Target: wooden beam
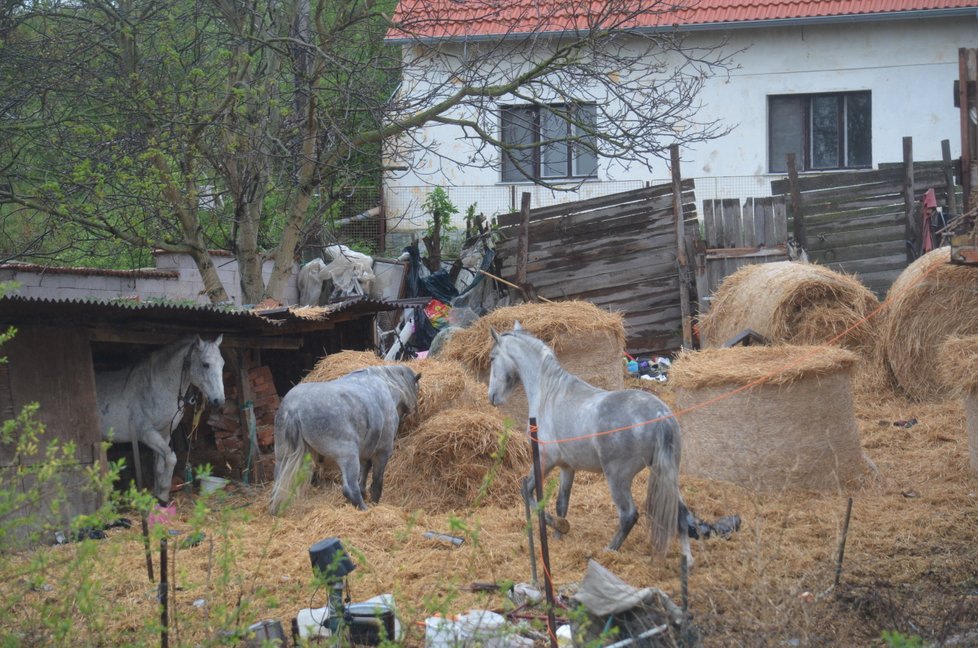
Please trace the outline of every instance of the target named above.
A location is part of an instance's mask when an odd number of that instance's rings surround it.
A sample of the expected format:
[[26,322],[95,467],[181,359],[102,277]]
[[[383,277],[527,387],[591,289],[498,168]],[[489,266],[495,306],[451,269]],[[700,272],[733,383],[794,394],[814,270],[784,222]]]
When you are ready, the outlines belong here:
[[915,190],[913,160],[913,148],[912,137],[903,137],[903,156],[904,170],[903,191],[905,215],[905,229],[907,245],[906,255],[908,265],[915,260],[915,251],[920,241],[920,230],[915,215]]
[[677,260],[679,276],[680,302],[682,321],[683,348],[692,349],[692,330],[690,300],[689,299],[690,281],[687,258],[685,248],[685,223],[682,205],[682,180],[681,175],[679,149],[678,145],[674,144],[670,146],[673,198],[673,215],[675,223]]
[[791,199],[790,200],[793,223],[793,234],[796,244],[803,249],[807,249],[807,239],[804,218],[802,211],[801,199],[797,167],[794,152],[787,154],[787,162],[789,177],[789,182]]
[[[167,332],[135,331],[121,331],[105,327],[95,327],[90,330],[90,340],[96,342],[103,342],[133,344],[154,344],[163,345],[184,337],[187,333]],[[293,336],[284,337],[241,336],[226,332],[222,341],[222,348],[259,348],[289,350],[296,350],[301,348],[303,344],[302,338]],[[204,333],[204,337],[212,337]]]
[[527,281],[526,275],[529,243],[529,233],[528,235],[530,213],[531,195],[529,192],[523,192],[521,200],[521,218],[517,248],[515,282],[521,287],[525,285]]

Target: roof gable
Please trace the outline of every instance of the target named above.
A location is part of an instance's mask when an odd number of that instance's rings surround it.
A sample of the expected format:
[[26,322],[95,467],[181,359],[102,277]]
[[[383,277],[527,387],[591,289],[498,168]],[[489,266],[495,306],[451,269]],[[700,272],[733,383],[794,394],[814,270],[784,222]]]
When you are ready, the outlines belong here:
[[931,15],[963,15],[978,10],[975,0],[694,0],[687,2],[657,2],[661,10],[650,10],[648,0],[582,0],[578,2],[563,0],[399,0],[393,23],[400,26],[391,30],[387,38],[395,40],[407,38],[447,39],[499,37],[510,35],[553,33],[565,31],[586,31],[595,27],[645,29],[688,28],[722,28],[756,26],[770,23],[823,20],[851,20],[909,18]]

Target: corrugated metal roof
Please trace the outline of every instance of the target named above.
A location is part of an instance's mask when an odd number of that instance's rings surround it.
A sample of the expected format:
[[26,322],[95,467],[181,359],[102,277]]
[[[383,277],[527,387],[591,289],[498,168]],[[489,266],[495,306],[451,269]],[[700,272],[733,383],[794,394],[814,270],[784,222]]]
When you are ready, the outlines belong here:
[[961,14],[967,10],[978,10],[975,0],[695,0],[689,2],[661,3],[662,10],[649,11],[647,0],[626,0],[609,4],[606,0],[584,0],[577,2],[562,0],[400,0],[393,20],[402,27],[388,32],[388,39],[399,40],[411,35],[430,39],[499,36],[590,29],[597,25],[603,28],[687,28],[709,26],[723,27],[759,25],[764,23],[835,18],[890,18],[934,12]]
[[193,329],[202,332],[235,332],[253,335],[278,335],[330,328],[337,322],[386,311],[415,306],[422,302],[416,299],[390,300],[356,297],[315,310],[282,308],[259,310],[237,310],[208,305],[172,304],[153,302],[81,300],[58,300],[5,296],[0,299],[0,322],[14,325],[27,323],[63,326],[67,325],[90,326],[103,324],[115,328],[130,327],[134,329],[169,328]]

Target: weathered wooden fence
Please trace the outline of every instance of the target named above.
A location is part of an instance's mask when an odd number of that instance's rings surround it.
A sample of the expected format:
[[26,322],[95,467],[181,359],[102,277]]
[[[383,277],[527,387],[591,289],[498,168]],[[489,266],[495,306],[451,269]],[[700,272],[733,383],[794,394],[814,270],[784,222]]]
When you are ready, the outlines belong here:
[[[806,250],[809,260],[849,274],[856,274],[863,283],[880,297],[884,296],[890,285],[914,257],[920,225],[919,203],[925,191],[934,188],[939,206],[947,204],[950,163],[914,163],[909,154],[905,164],[881,164],[878,170],[853,171],[805,175],[772,183],[772,194],[783,196],[788,204],[788,230],[795,232]],[[955,192],[952,180],[950,192]]]
[[784,197],[761,198],[729,199],[703,201],[703,220],[705,239],[697,242],[695,255],[696,267],[696,285],[699,302],[699,313],[706,313],[709,309],[710,297],[725,277],[744,265],[787,260],[787,229]]
[[[683,318],[677,257],[678,248],[673,185],[660,185],[567,204],[530,210],[526,223],[525,280],[539,296],[554,300],[581,299],[624,315],[629,353],[640,354],[676,349],[682,345]],[[505,279],[516,280],[518,259],[523,217],[520,212],[500,216],[497,220],[503,240],[497,246]],[[698,228],[692,181],[681,183],[681,208],[684,226],[692,233]]]

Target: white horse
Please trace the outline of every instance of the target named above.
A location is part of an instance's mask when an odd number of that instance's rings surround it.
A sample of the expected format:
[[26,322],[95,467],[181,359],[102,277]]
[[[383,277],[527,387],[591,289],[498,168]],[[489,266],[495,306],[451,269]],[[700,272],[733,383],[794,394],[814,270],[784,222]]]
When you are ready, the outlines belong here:
[[192,403],[186,398],[191,384],[200,390],[207,404],[220,408],[225,402],[223,375],[224,360],[219,348],[223,335],[219,335],[215,341],[208,342],[195,335],[186,337],[156,350],[145,359],[129,368],[96,373],[95,378],[102,437],[113,442],[131,442],[134,438],[150,447],[155,454],[155,478],[153,492],[161,501],[168,501],[176,456],[170,447],[171,432],[182,419],[186,407]]
[[371,497],[375,503],[380,501],[385,469],[393,450],[395,436],[402,417],[416,410],[419,375],[406,365],[383,365],[357,370],[333,381],[302,383],[292,388],[282,400],[275,419],[275,481],[271,496],[270,511],[274,514],[280,513],[292,492],[303,488],[308,482],[296,484],[306,450],[335,461],[341,471],[343,495],[358,509],[364,510],[368,472],[372,469]]
[[[554,467],[560,467],[560,484],[556,502],[557,522],[547,513],[547,524],[566,530],[565,515],[576,470],[604,473],[619,514],[619,526],[607,549],[617,551],[640,516],[631,495],[631,485],[635,475],[644,468],[650,468],[645,506],[653,549],[663,554],[678,529],[683,553],[692,566],[687,529],[686,507],[680,494],[678,481],[681,449],[680,429],[667,405],[651,393],[639,390],[606,391],[591,385],[562,368],[551,348],[515,323],[514,331],[501,334],[492,329],[493,343],[488,399],[495,405],[501,405],[519,382],[523,384],[527,397],[530,417],[537,420],[544,479]],[[523,496],[535,507],[533,472],[523,481]]]

